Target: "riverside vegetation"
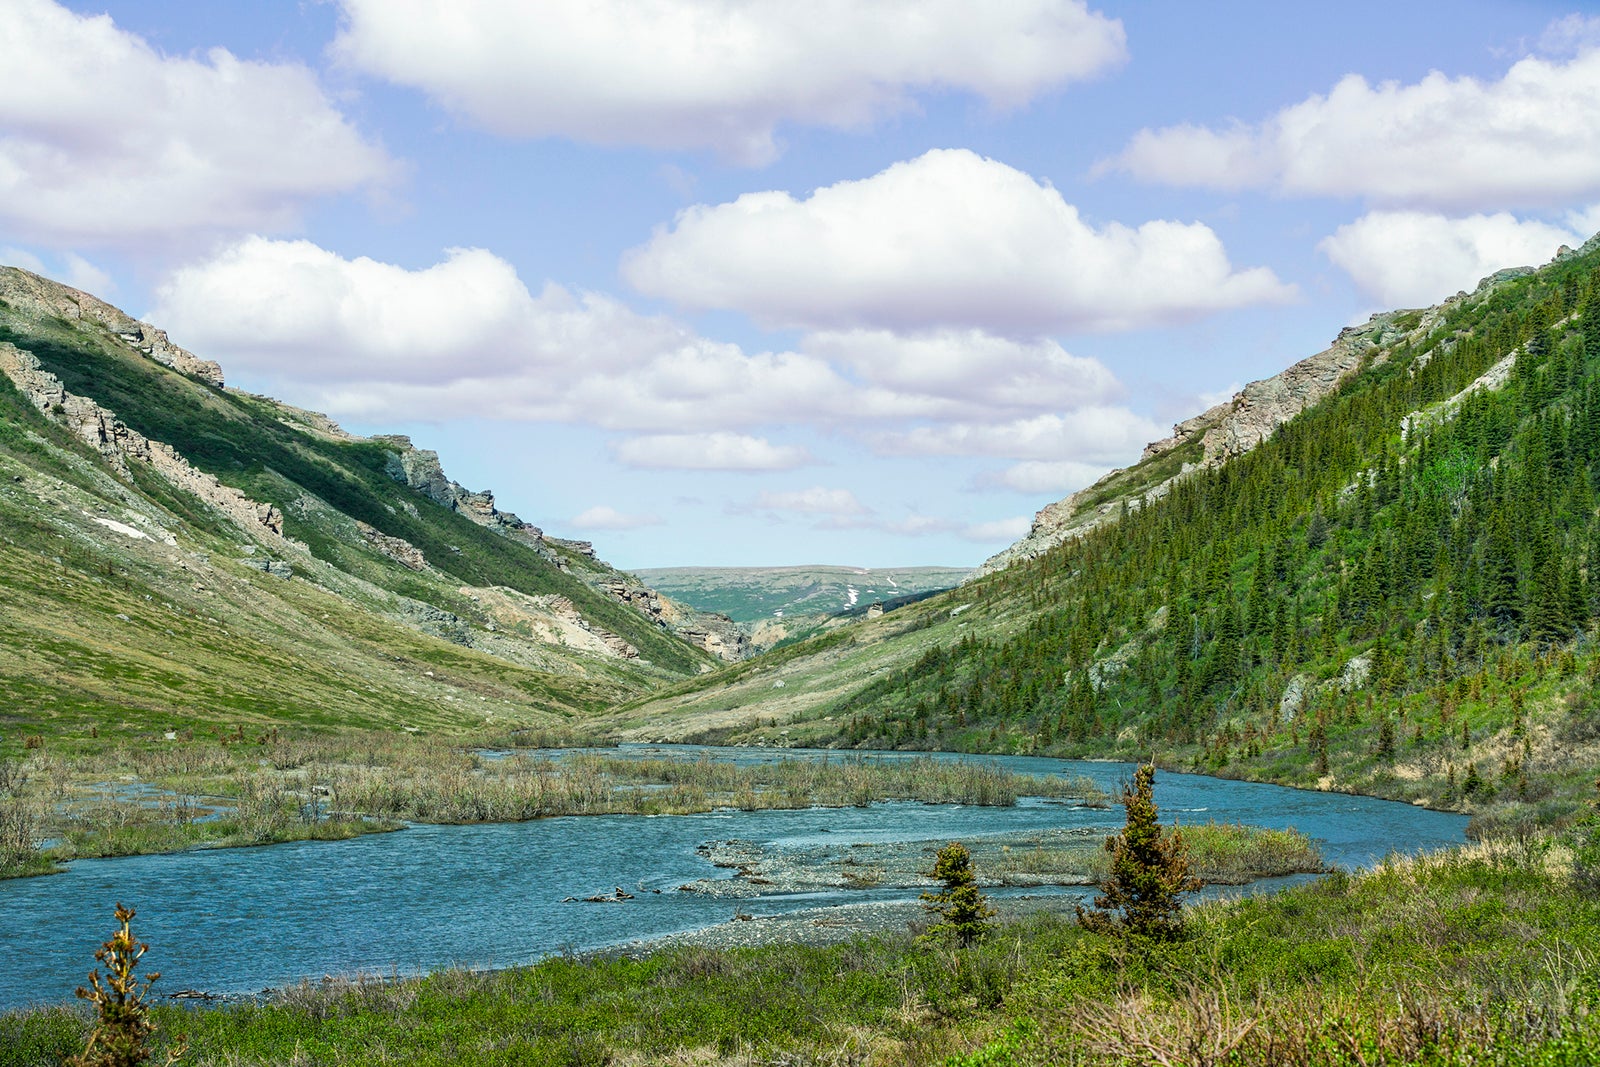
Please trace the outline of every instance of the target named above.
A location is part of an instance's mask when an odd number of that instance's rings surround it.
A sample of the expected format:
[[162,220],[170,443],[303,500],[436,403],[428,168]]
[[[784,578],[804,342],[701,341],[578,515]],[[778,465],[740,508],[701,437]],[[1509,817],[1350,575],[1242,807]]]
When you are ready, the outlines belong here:
[[[727,807],[745,810],[863,805],[888,800],[1011,806],[1022,795],[1057,797],[1100,806],[1106,797],[1090,780],[1016,774],[982,762],[952,762],[921,758],[883,761],[842,754],[822,759],[789,759],[746,765],[711,759],[631,758],[600,750],[566,752],[496,751],[484,747],[504,736],[448,744],[435,739],[361,734],[298,737],[273,731],[248,739],[240,729],[227,736],[83,750],[62,758],[41,747],[20,762],[0,762],[0,876],[47,873],[59,860],[310,839],[334,839],[400,827],[401,820],[443,823],[515,821],[558,815],[692,813]],[[58,841],[43,853],[35,845],[43,837]]]

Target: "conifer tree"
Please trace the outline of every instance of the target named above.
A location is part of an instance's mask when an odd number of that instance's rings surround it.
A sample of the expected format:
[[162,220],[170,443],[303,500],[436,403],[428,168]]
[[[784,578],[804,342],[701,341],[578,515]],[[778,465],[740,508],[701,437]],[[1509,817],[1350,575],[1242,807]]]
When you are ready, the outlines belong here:
[[969,851],[961,843],[952,842],[938,852],[932,875],[944,883],[944,890],[920,895],[927,909],[941,918],[928,932],[929,937],[953,936],[961,947],[967,947],[987,934],[988,920],[997,913],[987,902],[977,885]]
[[1127,814],[1124,831],[1107,839],[1106,848],[1111,854],[1111,872],[1094,901],[1094,910],[1078,909],[1079,922],[1086,928],[1112,934],[1130,933],[1160,939],[1179,937],[1183,931],[1181,893],[1200,889],[1202,883],[1190,873],[1183,834],[1178,830],[1163,836],[1153,795],[1154,763],[1139,766],[1132,783],[1123,785],[1121,801]]

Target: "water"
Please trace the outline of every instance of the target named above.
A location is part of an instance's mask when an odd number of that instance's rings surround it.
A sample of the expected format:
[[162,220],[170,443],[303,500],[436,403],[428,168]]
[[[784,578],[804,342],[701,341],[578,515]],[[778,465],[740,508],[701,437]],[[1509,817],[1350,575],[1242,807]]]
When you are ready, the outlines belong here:
[[[144,964],[163,973],[157,991],[251,992],[330,974],[413,974],[444,966],[511,966],[559,952],[614,946],[723,922],[732,917],[734,902],[676,890],[686,882],[729,875],[694,852],[700,843],[733,837],[780,846],[863,841],[968,840],[990,833],[1087,826],[1112,831],[1121,824],[1121,808],[1093,809],[1026,797],[1013,809],[889,802],[866,808],[714,813],[686,816],[589,816],[470,826],[421,826],[339,842],[313,842],[72,863],[64,875],[0,882],[0,942],[12,948],[0,973],[0,1009],[66,1000],[85,978],[95,949],[113,929],[112,906],[119,901],[136,908],[135,933],[153,946]],[[1320,842],[1326,859],[1342,867],[1366,867],[1392,851],[1413,852],[1462,843],[1467,818],[1374,799],[1160,772],[1154,796],[1165,821],[1249,823],[1273,828],[1296,827]],[[992,760],[1017,773],[1086,775],[1111,792],[1132,774],[1128,764],[948,755],[939,758]],[[915,897],[904,889],[773,895],[738,902],[745,912],[766,915],[835,903]],[[741,762],[812,756],[795,750],[708,750],[687,746],[624,746],[626,754],[699,756],[704,751]],[[636,898],[619,904],[561,903],[565,898],[607,894],[620,885]]]

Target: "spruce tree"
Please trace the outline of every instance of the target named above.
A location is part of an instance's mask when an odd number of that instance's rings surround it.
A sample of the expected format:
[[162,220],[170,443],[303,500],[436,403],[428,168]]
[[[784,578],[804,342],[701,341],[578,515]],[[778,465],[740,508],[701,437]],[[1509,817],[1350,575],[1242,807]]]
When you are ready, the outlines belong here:
[[928,937],[953,936],[961,947],[967,947],[987,934],[988,920],[996,914],[978,888],[969,850],[953,841],[938,852],[932,875],[944,883],[944,890],[920,895],[927,909],[940,917],[940,921],[929,929]]
[[1183,836],[1179,829],[1164,837],[1153,798],[1154,763],[1139,766],[1132,783],[1123,785],[1121,800],[1127,814],[1124,831],[1107,839],[1106,848],[1111,854],[1111,872],[1094,901],[1094,911],[1078,907],[1079,923],[1089,929],[1118,935],[1128,933],[1166,940],[1180,936],[1183,930],[1180,893],[1199,889],[1202,883],[1190,873]]

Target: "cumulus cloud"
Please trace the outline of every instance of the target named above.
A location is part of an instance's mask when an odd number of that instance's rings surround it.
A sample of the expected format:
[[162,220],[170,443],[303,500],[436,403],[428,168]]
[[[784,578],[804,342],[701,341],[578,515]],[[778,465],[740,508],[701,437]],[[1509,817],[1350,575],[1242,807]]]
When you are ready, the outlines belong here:
[[895,392],[912,392],[947,401],[951,409],[1009,411],[1073,408],[1114,398],[1122,389],[1110,371],[1096,360],[1071,355],[1052,339],[1017,341],[973,329],[939,330],[905,334],[882,330],[817,331],[802,338],[801,349],[848,371],[860,380]]
[[652,514],[626,514],[608,505],[595,505],[569,520],[573,528],[585,530],[624,530],[663,524],[663,520],[659,516]]
[[743,471],[772,471],[793,469],[814,462],[809,452],[802,447],[774,444],[762,437],[726,432],[652,435],[629,438],[615,444],[612,450],[617,461],[631,467],[653,469]]
[[199,58],[164,56],[105,16],[80,16],[48,0],[10,0],[0,26],[0,185],[0,224],[31,241],[59,245],[175,240],[223,230],[280,229],[294,224],[300,207],[309,198],[380,186],[392,179],[396,166],[383,149],[362,136],[323,92],[312,72],[301,65],[242,61],[220,47]]
[[1117,170],[1147,181],[1230,190],[1261,187],[1292,195],[1357,196],[1385,206],[1461,213],[1484,209],[1550,207],[1600,198],[1600,50],[1593,42],[1593,22],[1558,23],[1551,32],[1577,50],[1569,59],[1532,55],[1514,64],[1499,81],[1432,73],[1414,84],[1370,83],[1357,74],[1346,75],[1326,95],[1316,94],[1254,125],[1238,123],[1219,128],[1187,125],[1141,130],[1118,156],[1099,165],[1100,172]]
[[1030,460],[1015,464],[999,472],[981,479],[982,485],[1001,487],[1029,495],[1045,493],[1063,494],[1089,485],[1104,473],[1104,465],[1072,460]]
[[970,525],[963,529],[960,534],[964,539],[979,543],[991,543],[1010,544],[1025,536],[1031,530],[1032,520],[1030,516],[1017,516]]
[[1045,414],[1029,418],[990,423],[955,423],[917,426],[905,431],[878,433],[871,438],[881,453],[892,455],[954,455],[987,456],[1056,462],[1067,456],[1089,464],[1105,464],[1137,456],[1145,443],[1165,436],[1165,428],[1125,408],[1090,407],[1066,414]]
[[294,394],[350,418],[434,418],[494,412],[498,417],[576,422],[652,435],[648,442],[618,444],[618,458],[636,464],[713,464],[722,469],[778,469],[803,463],[805,456],[740,431],[784,423],[902,425],[913,422],[988,422],[1087,409],[1085,419],[1103,427],[1105,409],[1121,390],[1111,373],[1097,361],[1071,356],[1052,341],[1014,342],[971,330],[899,336],[882,331],[821,332],[802,339],[799,352],[745,352],[737,345],[710,340],[668,317],[642,315],[611,297],[549,285],[531,293],[508,262],[483,249],[455,249],[436,265],[414,270],[365,258],[347,259],[309,242],[249,238],[174,273],[160,287],[150,317],[190,348],[223,361],[232,376],[294,385]]
[[[1518,265],[1539,265],[1549,260],[1561,244],[1576,246],[1585,239],[1587,232],[1535,220],[1520,220],[1505,212],[1456,218],[1433,213],[1409,211],[1385,212],[1371,212],[1335,231],[1317,246],[1337,265],[1347,272],[1361,289],[1384,306],[1429,306],[1461,290],[1470,289],[1481,279],[1501,268]],[[1592,225],[1586,215],[1574,219]]]
[[917,92],[953,90],[975,94],[997,107],[1014,107],[1066,83],[1089,78],[1122,62],[1126,56],[1122,24],[1089,9],[1083,0],[1010,0],[978,6],[959,0],[818,0],[804,4],[749,3],[742,0],[665,0],[645,5],[619,0],[550,0],[536,5],[514,0],[340,0],[345,21],[333,49],[346,63],[399,84],[419,88],[471,122],[506,137],[564,136],[587,142],[671,148],[711,148],[742,163],[767,163],[779,153],[775,130],[784,123],[855,129],[914,106]]
[[822,360],[793,353],[745,354],[738,346],[708,340],[668,318],[640,315],[614,299],[550,284],[531,294],[508,262],[482,249],[452,249],[443,262],[417,271],[364,258],[345,259],[312,243],[251,237],[203,261],[176,271],[160,288],[150,318],[166,326],[189,347],[220,359],[237,375],[299,383],[312,401],[352,417],[450,417],[493,411],[501,417],[586,422],[611,429],[667,431],[748,425],[779,419],[789,411],[818,411],[850,387]]
[[762,492],[755,502],[758,509],[840,517],[859,516],[870,514],[870,510],[849,489],[815,486],[802,490]]
[[1016,169],[966,150],[934,150],[869,177],[823,187],[801,201],[781,191],[748,193],[727,204],[691,207],[622,259],[622,275],[638,290],[692,308],[739,309],[768,324],[823,329],[979,329],[1011,336],[1034,336],[1053,331],[1126,329],[1248,305],[1287,301],[1295,292],[1265,267],[1234,271],[1218,236],[1203,224],[1156,220],[1133,228],[1116,223],[1094,228],[1053,188]]

